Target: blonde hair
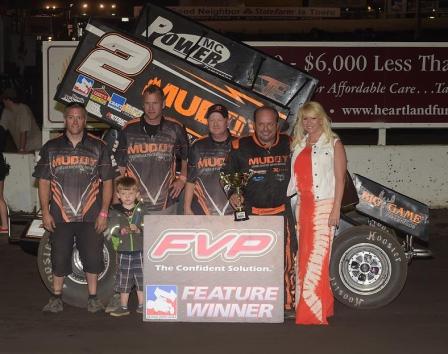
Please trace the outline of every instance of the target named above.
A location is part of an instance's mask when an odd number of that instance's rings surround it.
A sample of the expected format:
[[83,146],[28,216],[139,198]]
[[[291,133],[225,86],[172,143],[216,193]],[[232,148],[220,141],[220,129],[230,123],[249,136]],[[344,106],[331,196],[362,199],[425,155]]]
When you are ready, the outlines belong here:
[[331,122],[329,117],[325,111],[321,104],[315,101],[309,101],[302,106],[299,110],[297,116],[295,127],[293,131],[293,138],[291,147],[293,149],[304,140],[307,134],[304,129],[303,124],[304,117],[310,115],[321,119],[323,132],[327,143],[331,143],[339,136],[331,130]]
[[133,189],[138,191],[139,189],[138,183],[136,179],[132,177],[128,176],[121,176],[116,179],[115,183],[116,191],[126,190],[130,190]]

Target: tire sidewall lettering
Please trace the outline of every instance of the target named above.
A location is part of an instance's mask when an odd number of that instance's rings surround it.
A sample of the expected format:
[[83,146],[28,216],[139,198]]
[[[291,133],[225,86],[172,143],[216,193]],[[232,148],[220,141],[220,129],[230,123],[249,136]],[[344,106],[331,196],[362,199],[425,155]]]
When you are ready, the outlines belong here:
[[[383,230],[379,230],[367,225],[362,225],[350,228],[341,233],[335,241],[333,245],[332,257],[330,261],[330,282],[335,299],[347,306],[356,309],[378,308],[386,305],[398,296],[402,289],[406,280],[407,270],[407,262],[402,261],[407,258],[399,241],[392,235]],[[348,267],[347,259],[343,258],[347,250],[355,246],[362,248],[363,243],[380,248],[389,261],[391,276],[387,284],[384,284],[385,279],[379,278],[378,281],[383,283],[385,287],[380,287],[372,293],[367,292],[364,295],[361,290],[352,289],[350,284],[343,278],[348,275],[341,273],[343,268],[338,267]],[[382,284],[378,282],[378,287]]]
[[[372,243],[376,243],[381,246],[382,245],[387,247],[380,247],[391,256],[390,259],[396,262],[402,262],[402,258],[400,256],[399,252],[396,252],[395,248],[392,249],[392,243],[387,239],[389,238],[384,237],[377,232],[374,231],[369,234],[366,238],[366,240]],[[388,237],[394,237],[389,235],[388,235]]]

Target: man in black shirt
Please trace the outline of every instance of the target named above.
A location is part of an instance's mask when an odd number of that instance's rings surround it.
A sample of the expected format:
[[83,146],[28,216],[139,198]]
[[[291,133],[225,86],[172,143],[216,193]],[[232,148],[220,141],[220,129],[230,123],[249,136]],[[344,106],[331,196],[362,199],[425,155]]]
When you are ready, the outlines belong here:
[[231,189],[226,192],[233,207],[244,204],[247,213],[254,215],[285,215],[285,231],[284,235],[285,249],[285,271],[284,275],[285,285],[285,310],[292,310],[294,306],[294,255],[296,251],[296,240],[292,233],[294,227],[287,216],[289,212],[287,204],[286,190],[290,177],[290,137],[278,132],[278,112],[272,107],[264,106],[256,109],[254,113],[254,125],[255,133],[249,136],[234,140],[231,145],[231,149],[226,159],[221,171],[228,174],[253,170],[253,175],[244,189],[242,198]]
[[[157,86],[151,85],[143,92],[143,99],[144,115],[140,118],[129,121],[120,133],[119,140],[119,145],[117,149],[116,158],[121,173],[133,177],[139,182],[140,194],[145,204],[146,213],[159,212],[163,210],[163,214],[175,214],[176,208],[174,202],[181,192],[185,185],[187,172],[188,140],[184,126],[174,119],[162,115],[165,104],[163,90]],[[176,176],[176,159],[181,160],[180,175]]]
[[104,270],[103,253],[103,233],[107,225],[108,210],[112,195],[113,181],[117,174],[112,165],[112,161],[104,142],[85,131],[87,115],[84,107],[76,102],[67,106],[64,112],[65,126],[66,130],[62,135],[47,142],[39,153],[41,157],[36,166],[33,176],[38,178],[39,197],[42,210],[42,219],[44,228],[50,232],[52,268],[53,274],[53,295],[47,305],[43,308],[43,312],[59,312],[63,310],[61,298],[63,287],[64,277],[72,273],[71,259],[75,240],[87,279],[89,296],[87,308],[89,312],[96,312],[102,310],[103,306],[96,296],[98,274]]
[[191,147],[188,160],[188,177],[185,189],[184,208],[185,215],[228,215],[233,213],[232,209],[221,185],[219,179],[219,173],[226,156],[230,149],[230,145],[232,138],[228,129],[229,117],[226,107],[220,104],[216,104],[209,107],[206,114],[208,121],[209,136],[196,140]]

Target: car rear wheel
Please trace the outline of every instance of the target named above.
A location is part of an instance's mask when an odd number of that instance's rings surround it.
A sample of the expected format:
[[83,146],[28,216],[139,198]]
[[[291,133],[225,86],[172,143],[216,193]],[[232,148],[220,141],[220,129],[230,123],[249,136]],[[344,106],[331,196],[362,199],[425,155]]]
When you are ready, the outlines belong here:
[[[86,307],[88,298],[87,283],[84,271],[82,269],[82,262],[75,246],[72,255],[72,273],[65,278],[63,290],[63,301],[70,305],[78,307]],[[113,289],[116,270],[116,254],[109,239],[105,237],[103,251],[103,255],[105,266],[104,271],[98,275],[97,297],[106,305],[113,294]],[[38,255],[37,260],[39,272],[44,283],[48,290],[52,293],[52,282],[53,278],[51,262],[51,246],[49,238],[49,233],[46,231],[39,244]]]
[[330,265],[330,280],[335,298],[342,303],[350,307],[358,309],[365,309],[378,308],[386,305],[395,299],[401,291],[405,283],[407,275],[407,260],[403,248],[394,236],[383,230],[369,226],[357,226],[348,229],[337,236],[334,240]]

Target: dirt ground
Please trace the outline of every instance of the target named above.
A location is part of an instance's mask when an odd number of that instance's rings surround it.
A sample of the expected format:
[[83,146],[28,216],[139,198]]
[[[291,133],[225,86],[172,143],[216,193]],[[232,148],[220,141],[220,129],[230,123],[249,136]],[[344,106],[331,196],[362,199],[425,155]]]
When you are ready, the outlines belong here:
[[0,304],[0,353],[190,353],[194,354],[207,353],[307,353],[381,354],[396,353],[448,353],[448,236],[448,209],[431,211],[430,246],[435,258],[427,260],[414,260],[409,267],[407,282],[403,291],[396,301],[386,307],[376,310],[355,311],[337,303],[334,316],[327,327],[309,326],[296,326],[291,320],[281,324],[231,324],[143,323],[137,314],[121,318],[114,318],[103,313],[93,315],[82,309],[66,306],[63,313],[55,315],[42,314],[41,308],[47,301],[49,294],[39,278],[35,256],[26,253],[16,244],[9,244],[7,238],[0,239]]

